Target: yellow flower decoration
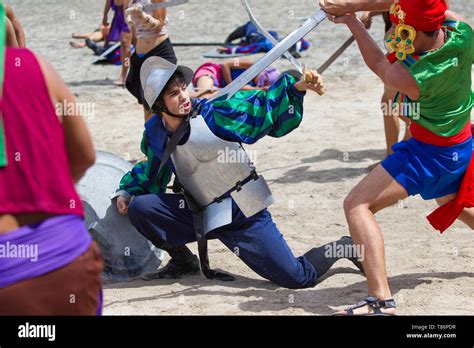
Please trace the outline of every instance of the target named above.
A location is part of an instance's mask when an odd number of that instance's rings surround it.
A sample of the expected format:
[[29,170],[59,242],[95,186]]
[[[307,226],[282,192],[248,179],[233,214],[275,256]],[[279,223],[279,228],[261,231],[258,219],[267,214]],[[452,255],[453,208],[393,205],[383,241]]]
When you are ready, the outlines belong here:
[[[409,54],[413,54],[415,52],[415,48],[413,44],[415,40],[416,36],[416,31],[414,27],[404,24],[404,21],[406,17],[406,13],[402,9],[399,3],[399,0],[395,0],[390,9],[390,13],[398,18],[400,22],[396,27],[393,33],[389,35],[386,41],[388,49],[392,52],[396,52],[397,59],[401,60],[405,60]],[[402,38],[406,36],[406,39]]]
[[[416,30],[411,26],[406,25],[401,23],[396,27],[394,32],[388,37],[387,41],[387,45],[391,52],[396,52],[397,59],[401,60],[405,60],[409,54],[414,54],[415,50],[413,43],[416,37]],[[404,34],[407,36],[404,40],[402,34]]]

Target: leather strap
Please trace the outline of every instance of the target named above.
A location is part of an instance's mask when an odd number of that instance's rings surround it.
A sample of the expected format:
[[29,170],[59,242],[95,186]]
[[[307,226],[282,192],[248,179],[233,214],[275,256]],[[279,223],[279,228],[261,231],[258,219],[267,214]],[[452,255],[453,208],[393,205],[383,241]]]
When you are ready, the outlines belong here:
[[[233,276],[210,269],[208,253],[208,246],[207,239],[204,233],[204,227],[202,214],[202,210],[190,195],[185,192],[187,191],[183,188],[188,205],[193,214],[194,226],[198,247],[199,256],[202,272],[209,279],[217,279],[223,281],[232,281],[236,279]],[[190,118],[188,116],[178,128],[172,136],[167,145],[158,171],[158,175],[171,157],[171,155],[186,134],[190,127]],[[199,112],[199,108],[193,112],[192,118]]]

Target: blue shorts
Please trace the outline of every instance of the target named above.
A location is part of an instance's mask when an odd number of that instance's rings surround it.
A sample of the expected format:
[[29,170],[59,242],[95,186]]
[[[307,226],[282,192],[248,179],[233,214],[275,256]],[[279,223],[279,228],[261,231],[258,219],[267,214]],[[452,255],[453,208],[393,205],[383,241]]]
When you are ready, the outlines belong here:
[[424,200],[428,200],[443,197],[457,192],[459,188],[472,156],[472,138],[463,143],[453,146],[435,146],[420,142],[412,138],[412,139],[395,144],[391,149],[395,152],[386,158],[381,164],[386,171],[400,184],[405,188],[409,196],[420,194]]

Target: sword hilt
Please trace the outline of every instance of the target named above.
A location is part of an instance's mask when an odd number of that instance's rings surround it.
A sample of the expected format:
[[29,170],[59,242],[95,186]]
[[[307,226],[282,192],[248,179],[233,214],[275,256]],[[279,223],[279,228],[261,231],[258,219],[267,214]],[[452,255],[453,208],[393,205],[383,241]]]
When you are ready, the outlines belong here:
[[[314,81],[314,77],[310,70],[308,70],[304,65],[303,67],[303,77],[304,81],[308,83],[313,83],[317,81]],[[324,94],[324,87],[322,87],[321,90],[317,91],[317,94],[321,96],[325,95]]]

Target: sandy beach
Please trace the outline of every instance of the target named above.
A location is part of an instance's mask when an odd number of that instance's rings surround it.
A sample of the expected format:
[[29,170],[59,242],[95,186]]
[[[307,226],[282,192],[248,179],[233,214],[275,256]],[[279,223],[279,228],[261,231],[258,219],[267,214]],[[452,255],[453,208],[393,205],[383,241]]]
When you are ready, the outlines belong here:
[[[342,206],[344,197],[368,172],[368,168],[383,159],[385,152],[383,121],[379,106],[383,85],[365,66],[354,44],[324,75],[326,94],[323,98],[309,92],[305,100],[304,120],[299,128],[286,137],[278,139],[268,137],[247,149],[255,152],[258,170],[268,181],[277,201],[270,209],[275,221],[295,254],[299,256],[312,247],[349,235]],[[256,275],[218,241],[210,241],[210,265],[236,275],[237,281],[228,283],[207,280],[204,276],[193,276],[174,281],[135,281],[105,284],[104,314],[111,315],[328,315],[365,297],[367,292],[365,278],[347,261],[340,261],[314,288],[303,290],[290,290],[279,287]],[[103,1],[91,0],[6,0],[15,10],[25,29],[28,47],[47,58],[59,72],[81,103],[91,106],[90,113],[85,116],[97,150],[113,152],[133,162],[142,158],[139,147],[143,128],[143,111],[126,89],[113,86],[120,73],[120,67],[91,65],[93,54],[89,49],[70,49],[71,32],[90,32],[99,25],[102,17]],[[425,217],[436,207],[435,202],[424,202],[418,197],[411,198],[378,214],[385,241],[389,281],[400,315],[471,315],[474,311],[474,232],[458,222],[441,236],[430,226]],[[237,26],[247,22],[246,14],[238,0],[192,0],[187,4],[169,10],[171,39],[175,42],[222,41]],[[287,34],[301,23],[297,18],[311,15],[317,8],[315,0],[252,0],[255,14],[266,28]],[[301,59],[308,67],[316,69],[350,36],[348,28],[325,21],[307,37],[312,46]],[[207,60],[201,56],[209,47],[176,47],[179,63],[194,69]],[[474,2],[470,0],[452,0],[452,8],[474,22]],[[382,44],[383,22],[377,17],[370,32]],[[291,69],[290,63],[282,59],[273,65],[282,70]]]

